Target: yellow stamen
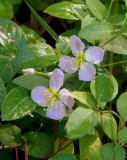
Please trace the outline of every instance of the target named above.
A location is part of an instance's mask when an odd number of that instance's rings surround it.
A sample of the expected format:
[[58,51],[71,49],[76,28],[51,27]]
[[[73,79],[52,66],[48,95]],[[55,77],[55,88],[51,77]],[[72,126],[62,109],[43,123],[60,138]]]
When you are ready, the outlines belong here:
[[81,68],[85,60],[84,53],[81,51],[79,51],[76,56],[76,59],[72,67],[72,70],[76,70],[78,67],[79,65],[80,67]]
[[[50,88],[44,91],[43,96],[45,96],[46,100],[45,98],[45,104],[48,104],[49,102],[49,108],[52,109],[53,104],[54,106],[55,101],[59,99],[59,96],[56,90],[50,87]],[[50,93],[52,94],[49,94]]]

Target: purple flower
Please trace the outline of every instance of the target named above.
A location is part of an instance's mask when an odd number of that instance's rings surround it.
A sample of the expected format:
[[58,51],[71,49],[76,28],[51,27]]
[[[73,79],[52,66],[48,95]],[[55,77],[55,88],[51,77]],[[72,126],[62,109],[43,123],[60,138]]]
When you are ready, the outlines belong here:
[[83,51],[85,48],[85,46],[83,42],[77,36],[73,35],[70,39],[70,45],[72,52],[75,57],[66,56],[61,58],[59,61],[59,67],[66,72],[70,74],[72,74],[78,71],[79,77],[80,80],[85,81],[92,81],[94,78],[96,74],[96,70],[93,64],[98,64],[103,60],[104,54],[104,50],[102,48],[95,46],[89,47],[84,53]]
[[61,86],[63,85],[64,79],[64,75],[61,69],[55,69],[52,73],[49,84],[50,88],[48,90],[47,88],[42,86],[38,86],[32,89],[31,93],[31,97],[33,101],[37,103],[39,105],[43,107],[47,107],[46,116],[50,118],[55,120],[59,120],[61,119],[65,116],[66,112],[66,108],[65,106],[69,107],[67,108],[72,108],[75,102],[74,99],[71,94],[68,90],[64,88],[60,90]]

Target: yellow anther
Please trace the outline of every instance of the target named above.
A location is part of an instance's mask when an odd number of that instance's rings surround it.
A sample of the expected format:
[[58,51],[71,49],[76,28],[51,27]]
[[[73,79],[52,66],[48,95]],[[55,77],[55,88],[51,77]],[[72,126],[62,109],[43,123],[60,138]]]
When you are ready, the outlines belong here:
[[84,53],[81,51],[79,51],[76,56],[75,62],[74,63],[72,67],[72,70],[76,70],[78,67],[79,65],[80,67],[81,68],[85,60]]
[[52,108],[53,104],[54,106],[55,99],[53,98],[50,103],[49,106],[52,110]]
[[[55,101],[59,99],[59,95],[56,90],[50,87],[50,88],[44,91],[43,96],[45,96],[45,104],[44,102],[45,105],[49,103],[49,108],[52,109],[53,104],[54,106]],[[50,94],[49,95],[49,93],[50,93]]]
[[76,57],[77,60],[81,68],[83,64],[85,59],[84,54],[81,50],[80,53],[79,51]]
[[49,88],[53,95],[56,95],[57,93],[57,91],[55,89],[51,88]]

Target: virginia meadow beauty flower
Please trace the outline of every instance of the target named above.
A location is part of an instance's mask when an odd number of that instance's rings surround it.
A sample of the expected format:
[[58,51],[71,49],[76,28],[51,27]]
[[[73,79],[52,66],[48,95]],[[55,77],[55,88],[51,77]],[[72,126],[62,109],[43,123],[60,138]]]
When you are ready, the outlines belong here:
[[71,94],[68,90],[64,88],[60,90],[60,89],[64,82],[64,75],[62,71],[63,70],[56,68],[52,73],[49,84],[49,89],[46,89],[48,88],[42,86],[38,86],[32,89],[31,93],[31,97],[33,101],[37,103],[39,105],[43,107],[47,107],[46,116],[50,118],[55,120],[59,120],[63,118],[65,116],[66,112],[66,108],[65,106],[69,107],[67,108],[72,108],[75,102],[74,99]]
[[79,77],[80,80],[85,81],[92,81],[94,78],[96,74],[96,70],[93,64],[98,64],[103,60],[104,52],[102,48],[95,46],[90,47],[84,52],[83,50],[85,49],[85,45],[76,35],[72,35],[70,39],[70,45],[72,52],[75,57],[66,56],[61,58],[59,61],[59,67],[66,72],[70,74],[72,74],[78,71]]

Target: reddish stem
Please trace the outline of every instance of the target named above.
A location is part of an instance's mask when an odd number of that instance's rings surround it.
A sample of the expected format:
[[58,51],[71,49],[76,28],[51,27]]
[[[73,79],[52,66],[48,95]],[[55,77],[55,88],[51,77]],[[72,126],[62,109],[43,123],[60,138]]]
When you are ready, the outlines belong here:
[[25,142],[24,147],[25,159],[26,160],[28,160],[28,148],[26,143]]
[[18,160],[18,152],[17,148],[15,148],[16,160]]

